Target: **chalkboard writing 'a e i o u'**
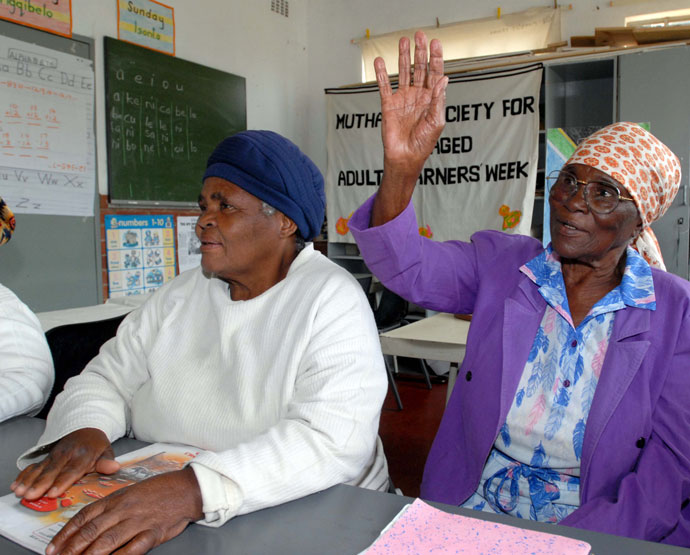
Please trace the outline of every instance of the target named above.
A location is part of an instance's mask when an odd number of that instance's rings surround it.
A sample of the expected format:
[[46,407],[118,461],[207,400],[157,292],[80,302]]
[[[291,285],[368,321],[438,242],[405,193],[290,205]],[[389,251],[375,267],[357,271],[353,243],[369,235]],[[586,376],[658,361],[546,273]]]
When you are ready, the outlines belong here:
[[109,192],[111,201],[154,203],[196,202],[206,161],[216,144],[226,137],[246,128],[246,91],[244,78],[107,37],[105,43]]

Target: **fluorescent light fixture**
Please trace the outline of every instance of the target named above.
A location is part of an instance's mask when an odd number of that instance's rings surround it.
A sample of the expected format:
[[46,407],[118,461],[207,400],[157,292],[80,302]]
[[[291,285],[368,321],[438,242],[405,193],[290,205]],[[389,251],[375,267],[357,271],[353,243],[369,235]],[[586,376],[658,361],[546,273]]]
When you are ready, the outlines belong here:
[[[690,9],[681,9],[626,17],[625,22],[625,27],[659,27],[679,25],[690,25]],[[625,3],[625,0],[615,0],[611,2],[612,7],[618,5]]]

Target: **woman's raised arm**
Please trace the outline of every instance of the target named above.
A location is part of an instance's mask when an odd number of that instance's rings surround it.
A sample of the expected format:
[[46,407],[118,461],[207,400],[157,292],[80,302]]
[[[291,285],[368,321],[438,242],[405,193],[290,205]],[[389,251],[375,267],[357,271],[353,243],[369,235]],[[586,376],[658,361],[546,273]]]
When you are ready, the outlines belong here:
[[441,43],[434,39],[428,46],[426,35],[418,30],[415,35],[415,60],[413,73],[411,67],[409,38],[401,38],[399,44],[399,79],[397,91],[393,92],[383,58],[377,58],[374,63],[377,81],[381,98],[382,116],[382,136],[384,151],[384,172],[378,194],[372,210],[371,225],[376,226],[383,224],[397,216],[409,203],[418,177],[426,160],[431,153],[445,125],[445,91],[449,79],[443,75],[443,56]]

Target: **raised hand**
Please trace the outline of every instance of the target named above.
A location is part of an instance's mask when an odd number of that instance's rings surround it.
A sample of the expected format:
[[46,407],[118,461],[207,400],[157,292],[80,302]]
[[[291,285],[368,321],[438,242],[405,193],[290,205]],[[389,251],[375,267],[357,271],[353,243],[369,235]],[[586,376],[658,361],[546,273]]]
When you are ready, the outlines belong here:
[[443,57],[441,43],[437,40],[432,40],[427,54],[427,37],[419,30],[415,35],[415,56],[414,73],[411,74],[410,44],[408,38],[402,38],[399,43],[399,81],[397,91],[393,92],[383,59],[377,58],[374,63],[382,107],[382,135],[384,151],[384,173],[378,195],[373,208],[371,225],[381,225],[398,215],[410,201],[416,181],[426,160],[431,153],[445,125],[445,91],[448,81],[443,72]]
[[105,474],[111,474],[119,470],[120,464],[115,461],[110,442],[104,433],[100,430],[92,428],[83,428],[75,431],[65,436],[55,444],[46,458],[40,462],[29,466],[20,473],[10,487],[17,497],[23,497],[28,500],[35,500],[45,495],[56,498],[87,473],[94,472]]

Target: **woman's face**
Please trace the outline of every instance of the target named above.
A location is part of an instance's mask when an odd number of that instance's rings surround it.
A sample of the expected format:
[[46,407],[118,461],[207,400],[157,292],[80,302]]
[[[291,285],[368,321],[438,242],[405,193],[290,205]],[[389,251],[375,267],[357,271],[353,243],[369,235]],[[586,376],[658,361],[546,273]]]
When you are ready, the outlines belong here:
[[196,227],[196,233],[201,243],[200,249],[202,256],[201,264],[204,271],[213,274],[222,279],[242,282],[251,281],[252,277],[261,274],[265,262],[274,256],[280,232],[280,219],[263,213],[261,200],[232,183],[219,177],[208,177],[204,182],[198,201],[201,212]]
[[[612,264],[616,265],[628,244],[641,230],[641,221],[635,204],[630,201],[621,200],[616,208],[610,214],[596,214],[589,209],[584,199],[584,187],[580,186],[577,191],[571,198],[561,201],[549,197],[550,211],[550,226],[552,245],[555,251],[563,258],[589,263],[610,259]],[[618,182],[600,170],[583,164],[572,164],[563,168],[574,174],[578,180],[586,182],[593,181],[608,182],[618,187],[622,196],[631,197],[626,189]]]

